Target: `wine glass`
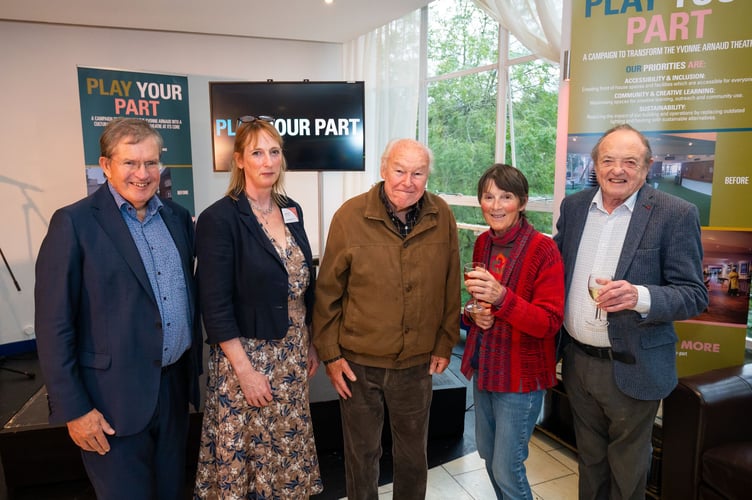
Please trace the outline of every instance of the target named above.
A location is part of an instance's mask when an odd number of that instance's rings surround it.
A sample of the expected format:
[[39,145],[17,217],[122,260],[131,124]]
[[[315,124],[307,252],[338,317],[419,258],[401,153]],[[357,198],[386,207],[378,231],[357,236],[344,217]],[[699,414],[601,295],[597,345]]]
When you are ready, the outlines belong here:
[[614,278],[611,275],[602,273],[589,274],[588,281],[588,289],[591,297],[596,304],[595,316],[593,320],[586,320],[586,323],[594,326],[603,327],[608,326],[608,321],[601,318],[602,310],[597,305],[597,299],[601,288],[605,285],[598,283],[598,280],[603,281],[610,281]]
[[[469,273],[475,270],[485,270],[485,264],[482,262],[472,262],[464,264],[463,270],[464,274],[464,279],[467,280]],[[474,297],[466,304],[465,309],[469,314],[480,312],[483,310],[483,306]]]

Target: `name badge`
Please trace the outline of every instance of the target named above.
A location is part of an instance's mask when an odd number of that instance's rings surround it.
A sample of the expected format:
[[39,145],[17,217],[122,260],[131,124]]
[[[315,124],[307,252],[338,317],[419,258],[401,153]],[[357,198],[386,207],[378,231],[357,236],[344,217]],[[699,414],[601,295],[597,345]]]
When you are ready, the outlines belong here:
[[289,208],[282,208],[281,210],[283,217],[285,223],[287,224],[292,223],[299,222],[299,218],[297,213],[297,209],[294,207]]

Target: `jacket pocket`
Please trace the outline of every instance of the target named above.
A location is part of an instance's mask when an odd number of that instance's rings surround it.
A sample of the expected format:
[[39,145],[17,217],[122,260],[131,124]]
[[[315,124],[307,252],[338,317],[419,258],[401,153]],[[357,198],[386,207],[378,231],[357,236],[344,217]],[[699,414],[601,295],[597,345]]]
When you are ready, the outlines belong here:
[[655,332],[647,335],[643,334],[640,340],[640,344],[643,349],[649,349],[664,346],[668,344],[675,344],[678,340],[678,338],[672,330],[665,330],[663,331]]
[[111,354],[84,351],[79,354],[79,363],[84,367],[104,370],[109,368],[111,364]]

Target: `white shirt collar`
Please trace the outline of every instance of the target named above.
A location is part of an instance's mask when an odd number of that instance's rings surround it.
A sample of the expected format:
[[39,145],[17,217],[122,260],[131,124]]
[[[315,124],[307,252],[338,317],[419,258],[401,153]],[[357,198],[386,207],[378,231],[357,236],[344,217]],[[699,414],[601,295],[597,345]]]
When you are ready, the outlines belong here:
[[[606,212],[603,202],[602,191],[599,187],[592,201],[591,206],[594,205],[601,211]],[[634,193],[621,205],[617,209],[623,206],[627,208],[631,214],[632,213],[636,204],[636,200],[639,190]]]

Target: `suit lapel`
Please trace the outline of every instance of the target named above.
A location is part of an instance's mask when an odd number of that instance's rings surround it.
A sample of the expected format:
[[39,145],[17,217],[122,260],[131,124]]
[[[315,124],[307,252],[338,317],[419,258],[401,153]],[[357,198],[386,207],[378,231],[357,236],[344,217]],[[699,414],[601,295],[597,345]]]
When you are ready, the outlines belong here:
[[644,234],[654,208],[654,189],[646,185],[639,191],[624,242],[615,274],[615,279],[623,279],[629,267],[634,260],[636,252],[641,240],[641,236]]
[[166,226],[180,254],[184,269],[184,273],[191,274],[193,270],[185,269],[185,263],[191,262],[192,258],[189,252],[191,252],[191,246],[183,227],[183,223],[169,205],[163,204],[160,215]]
[[151,285],[139,253],[128,228],[109,190],[109,185],[106,183],[97,190],[93,198],[92,213],[94,218],[108,236],[113,242],[116,249],[132,271],[140,284],[156,304]]

